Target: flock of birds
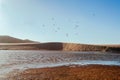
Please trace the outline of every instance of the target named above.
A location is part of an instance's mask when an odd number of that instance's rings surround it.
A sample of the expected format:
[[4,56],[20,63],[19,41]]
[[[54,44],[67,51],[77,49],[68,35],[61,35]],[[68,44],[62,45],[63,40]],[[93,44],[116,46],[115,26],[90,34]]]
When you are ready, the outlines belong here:
[[[58,27],[53,31],[56,33],[60,31],[61,29],[62,28]],[[79,25],[77,24],[72,28],[74,29],[78,29],[79,27]],[[67,36],[65,37],[69,37],[69,33],[64,34]],[[42,24],[42,27],[46,27],[46,25],[44,24]],[[55,22],[54,24],[53,22],[52,26],[56,26]],[[50,19],[53,21],[55,21],[55,18]],[[76,31],[75,35],[79,35]]]

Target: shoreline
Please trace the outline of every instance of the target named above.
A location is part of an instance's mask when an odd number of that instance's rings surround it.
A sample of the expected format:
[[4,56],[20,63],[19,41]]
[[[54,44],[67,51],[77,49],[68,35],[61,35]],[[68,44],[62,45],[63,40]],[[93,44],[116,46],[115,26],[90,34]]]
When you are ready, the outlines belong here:
[[69,65],[67,66],[60,66],[54,67],[38,68],[33,68],[27,69],[23,71],[19,72],[17,72],[17,70],[13,72],[12,72],[8,75],[7,75],[9,79],[10,80],[120,80],[120,66],[110,65]]

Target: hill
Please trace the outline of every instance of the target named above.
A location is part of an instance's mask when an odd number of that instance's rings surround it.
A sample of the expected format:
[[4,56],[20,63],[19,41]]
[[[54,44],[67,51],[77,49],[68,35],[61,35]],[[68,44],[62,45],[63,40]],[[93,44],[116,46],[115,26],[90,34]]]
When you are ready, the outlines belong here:
[[9,36],[0,36],[0,43],[33,43],[35,41],[27,40],[29,39],[24,40],[16,38]]

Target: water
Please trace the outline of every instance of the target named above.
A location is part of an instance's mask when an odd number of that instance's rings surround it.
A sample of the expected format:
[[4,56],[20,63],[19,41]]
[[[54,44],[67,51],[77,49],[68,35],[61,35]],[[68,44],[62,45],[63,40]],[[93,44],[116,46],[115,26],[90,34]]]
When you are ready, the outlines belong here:
[[30,51],[18,50],[1,50],[0,53],[0,77],[4,77],[5,74],[6,76],[6,74],[11,72],[12,71],[17,70],[21,70],[19,71],[31,68],[35,68],[50,67],[66,65],[76,64],[83,65],[94,64],[111,65],[116,65],[120,66],[120,54],[105,53],[95,52],[74,52],[52,51],[34,51],[28,50]]

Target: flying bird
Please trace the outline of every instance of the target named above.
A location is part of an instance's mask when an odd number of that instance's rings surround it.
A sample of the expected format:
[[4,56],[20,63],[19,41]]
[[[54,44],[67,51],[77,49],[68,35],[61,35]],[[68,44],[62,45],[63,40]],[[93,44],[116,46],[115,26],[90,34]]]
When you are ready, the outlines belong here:
[[45,27],[44,23],[42,26],[43,27]]
[[67,32],[66,35],[67,38],[69,36]]
[[75,29],[79,27],[79,25],[75,25],[74,29],[75,27]]
[[53,16],[52,20],[54,21],[55,20]]

